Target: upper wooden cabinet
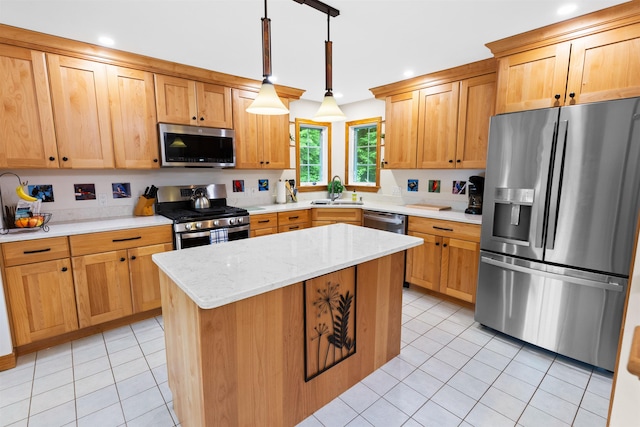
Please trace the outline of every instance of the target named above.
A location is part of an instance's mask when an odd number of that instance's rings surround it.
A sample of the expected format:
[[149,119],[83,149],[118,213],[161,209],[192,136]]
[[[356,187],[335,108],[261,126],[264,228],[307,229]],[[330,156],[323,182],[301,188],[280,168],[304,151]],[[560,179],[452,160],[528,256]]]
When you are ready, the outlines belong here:
[[[235,128],[236,148],[236,168],[253,169],[285,169],[289,167],[289,115],[257,115],[246,112],[246,108],[250,105],[257,96],[257,92],[233,89],[233,112]],[[288,107],[288,99],[281,98],[284,104]]]
[[108,66],[107,70],[113,140],[116,167],[130,169],[147,169],[158,168],[160,164],[159,159],[158,136],[157,131],[153,73],[114,66]]
[[227,87],[158,74],[155,74],[157,115],[159,122],[233,129],[231,89]]
[[2,134],[0,138],[0,168],[58,168],[58,156],[55,135],[51,100],[46,70],[45,53],[7,45],[0,45],[0,116],[0,127]]
[[498,60],[498,78],[496,104],[496,113],[501,113],[601,101],[636,96],[640,95],[640,19],[640,5],[636,2],[631,2],[487,44]]
[[106,64],[58,55],[47,54],[58,149],[60,157],[60,168],[114,168],[114,160]]
[[494,114],[495,92],[495,61],[490,59],[377,88],[371,89],[377,98],[385,97],[386,113],[385,149],[383,163],[385,168],[393,169],[410,168],[436,168],[440,169],[453,168],[484,168],[486,163],[486,155],[490,117]]

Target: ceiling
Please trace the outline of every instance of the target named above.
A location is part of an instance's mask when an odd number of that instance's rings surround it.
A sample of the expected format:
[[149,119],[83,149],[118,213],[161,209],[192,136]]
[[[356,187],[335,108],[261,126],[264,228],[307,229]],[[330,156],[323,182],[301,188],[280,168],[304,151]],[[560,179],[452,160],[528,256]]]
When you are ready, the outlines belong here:
[[[483,44],[624,2],[617,0],[566,0],[577,4],[575,12],[560,17],[556,12],[564,0],[327,0],[327,4],[339,10],[340,15],[330,20],[330,33],[333,44],[333,90],[343,96],[337,100],[340,105],[372,98],[370,88],[406,79],[403,72],[410,69],[416,76],[491,57],[491,53]],[[99,36],[105,35],[115,40],[114,48],[258,80],[262,79],[261,42],[261,19],[264,15],[264,0],[0,0],[0,23],[96,44]],[[327,15],[291,0],[268,0],[268,16],[271,20],[272,46],[272,68],[276,83],[306,90],[301,98],[320,102],[324,93],[324,42],[327,36]]]

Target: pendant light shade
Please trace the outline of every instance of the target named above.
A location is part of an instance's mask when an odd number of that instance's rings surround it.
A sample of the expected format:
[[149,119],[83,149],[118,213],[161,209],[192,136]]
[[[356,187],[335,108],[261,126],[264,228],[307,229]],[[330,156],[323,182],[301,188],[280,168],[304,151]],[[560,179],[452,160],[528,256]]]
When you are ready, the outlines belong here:
[[314,121],[323,122],[344,121],[346,117],[339,107],[332,93],[332,43],[330,40],[330,21],[331,13],[327,10],[327,40],[325,43],[325,86],[326,92],[322,104],[313,119]]
[[265,0],[265,15],[262,19],[262,40],[263,80],[262,85],[257,97],[246,110],[249,113],[261,115],[279,115],[288,114],[289,111],[278,96],[274,86],[268,79],[271,75],[271,47],[270,24],[270,20],[267,16],[267,0]]

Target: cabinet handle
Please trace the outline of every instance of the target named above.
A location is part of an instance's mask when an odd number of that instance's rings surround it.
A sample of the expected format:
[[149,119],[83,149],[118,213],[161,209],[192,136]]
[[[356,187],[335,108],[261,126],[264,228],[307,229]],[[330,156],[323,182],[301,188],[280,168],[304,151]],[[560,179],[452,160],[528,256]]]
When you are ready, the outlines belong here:
[[267,219],[268,220],[259,220],[258,223],[268,223],[271,221]]
[[117,239],[112,239],[112,242],[116,243],[117,242],[122,242],[126,241],[137,240],[141,239],[141,236],[138,236],[134,237],[125,238]]
[[555,94],[554,98],[557,100],[559,100],[561,96],[560,94]]
[[289,229],[292,230],[297,229],[300,227],[298,226],[290,226]]
[[298,219],[300,217],[298,216],[290,216],[289,219],[290,220]]
[[575,92],[571,92],[570,94],[569,92],[569,97],[573,99],[575,96]]
[[68,158],[67,157],[63,157],[62,160],[66,162],[67,160],[68,162]]
[[127,258],[121,257],[120,260],[122,262],[124,262],[126,259]]
[[54,161],[55,159],[55,157],[51,156],[49,158],[50,161]]
[[47,248],[43,249],[40,249],[27,251],[23,251],[23,254],[33,254],[38,253],[47,252],[51,250],[51,248]]
[[136,258],[136,257],[134,254],[132,257],[131,255],[131,260],[135,260]]
[[61,271],[64,272],[65,272],[69,269],[66,267],[62,267]]
[[454,230],[450,228],[446,228],[437,226],[431,226],[435,229],[446,231],[452,231],[450,232],[454,231]]

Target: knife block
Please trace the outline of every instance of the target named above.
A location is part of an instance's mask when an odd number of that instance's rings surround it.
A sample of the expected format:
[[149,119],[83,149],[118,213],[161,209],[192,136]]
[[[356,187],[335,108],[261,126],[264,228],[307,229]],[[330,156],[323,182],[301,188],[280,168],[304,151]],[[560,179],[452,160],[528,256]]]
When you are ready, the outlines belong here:
[[148,199],[143,196],[140,196],[137,203],[136,207],[134,209],[134,215],[139,216],[150,216],[154,215],[154,211],[153,206],[155,202],[155,198]]

